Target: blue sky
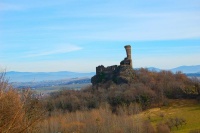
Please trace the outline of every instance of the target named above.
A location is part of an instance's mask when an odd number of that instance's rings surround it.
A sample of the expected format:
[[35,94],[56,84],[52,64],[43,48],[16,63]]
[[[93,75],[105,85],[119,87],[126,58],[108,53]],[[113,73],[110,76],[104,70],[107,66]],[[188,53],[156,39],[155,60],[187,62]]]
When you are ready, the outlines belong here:
[[64,71],[87,72],[95,71],[95,67],[101,64],[105,66],[119,64],[122,59],[126,56],[124,48],[124,45],[130,44],[132,48],[133,67],[148,67],[152,66],[164,69],[172,68],[183,65],[200,65],[200,0],[108,0],[20,0],[0,0],[0,69],[6,68],[7,71],[26,71],[30,72],[49,71]]

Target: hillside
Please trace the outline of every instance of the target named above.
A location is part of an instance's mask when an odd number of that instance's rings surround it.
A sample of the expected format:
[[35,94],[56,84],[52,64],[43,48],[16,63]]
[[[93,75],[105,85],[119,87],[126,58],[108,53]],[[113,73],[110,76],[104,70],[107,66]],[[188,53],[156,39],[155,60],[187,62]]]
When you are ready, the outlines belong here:
[[[94,133],[92,132],[107,133],[121,132],[126,133],[141,133],[145,132],[158,133],[169,133],[170,131],[175,132],[189,132],[193,130],[199,129],[199,105],[198,101],[200,92],[200,83],[198,80],[189,78],[185,75],[181,73],[173,73],[169,71],[153,72],[143,68],[136,70],[131,70],[134,74],[133,81],[129,84],[123,82],[118,84],[111,81],[107,82],[102,82],[96,86],[92,85],[79,90],[69,90],[65,89],[55,92],[51,89],[51,93],[47,95],[43,95],[42,89],[39,94],[33,93],[31,91],[23,89],[20,93],[24,97],[26,101],[20,101],[24,99],[19,98],[19,91],[11,88],[8,92],[6,89],[11,86],[4,82],[3,75],[0,84],[2,88],[4,97],[7,101],[6,103],[4,99],[0,100],[0,101],[3,106],[3,112],[6,114],[2,116],[7,118],[7,113],[15,114],[16,108],[22,112],[26,112],[26,114],[20,112],[19,114],[22,119],[16,119],[16,123],[20,125],[17,127],[22,127],[23,122],[29,120],[30,123],[37,121],[31,128],[39,133],[60,132],[73,132]],[[26,117],[34,114],[30,120]],[[2,118],[7,124],[7,119]],[[18,100],[9,100],[12,98]],[[18,101],[19,105],[14,103]],[[44,88],[45,90],[49,88]],[[8,104],[7,102],[12,102]],[[163,132],[164,130],[168,132]]]
[[[164,123],[168,121],[169,119],[174,118],[179,118],[184,119],[186,123],[184,123],[181,127],[181,124],[178,128],[174,127],[171,129],[172,133],[189,133],[190,131],[200,129],[200,118],[199,120],[200,112],[200,104],[195,100],[187,100],[179,99],[177,100],[169,100],[169,104],[168,106],[164,106],[160,108],[153,108],[145,111],[139,114],[137,117],[140,117],[145,120],[150,120],[151,124],[153,124],[155,129],[157,124],[162,122]],[[136,117],[135,115],[134,117]]]

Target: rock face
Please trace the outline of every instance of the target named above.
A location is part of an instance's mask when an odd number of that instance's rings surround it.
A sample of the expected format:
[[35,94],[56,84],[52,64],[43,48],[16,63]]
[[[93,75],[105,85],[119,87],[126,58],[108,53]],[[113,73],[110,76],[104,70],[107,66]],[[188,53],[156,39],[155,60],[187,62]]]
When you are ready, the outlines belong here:
[[113,82],[117,84],[121,84],[126,83],[126,84],[131,83],[134,81],[134,71],[132,67],[131,51],[131,47],[130,45],[126,45],[125,47],[127,56],[125,59],[120,62],[120,65],[116,65],[105,67],[102,65],[96,67],[96,75],[92,77],[91,81],[93,85],[96,85],[100,83],[104,83],[112,81]]

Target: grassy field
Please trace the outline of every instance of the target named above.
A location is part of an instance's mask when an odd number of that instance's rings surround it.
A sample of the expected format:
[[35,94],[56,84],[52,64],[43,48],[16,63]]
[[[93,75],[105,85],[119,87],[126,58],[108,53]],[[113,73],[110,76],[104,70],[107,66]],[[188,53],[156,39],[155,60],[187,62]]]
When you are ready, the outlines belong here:
[[174,127],[171,131],[173,132],[171,133],[188,133],[192,130],[196,129],[200,129],[200,104],[196,102],[198,101],[192,100],[173,100],[168,103],[170,103],[169,106],[167,106],[159,108],[154,108],[147,111],[143,112],[140,114],[139,115],[145,119],[149,119],[154,126],[155,127],[157,126],[155,125],[161,122],[165,122],[171,118],[182,118],[186,120],[186,124],[182,125],[184,126],[179,126],[179,128],[178,129]]

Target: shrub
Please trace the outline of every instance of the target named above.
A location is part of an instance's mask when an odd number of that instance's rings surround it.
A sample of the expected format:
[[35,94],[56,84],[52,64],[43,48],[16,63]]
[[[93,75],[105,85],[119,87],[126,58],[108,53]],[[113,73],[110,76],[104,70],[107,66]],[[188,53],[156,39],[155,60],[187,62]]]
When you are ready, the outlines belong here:
[[159,123],[158,125],[157,123],[157,133],[170,133],[170,128],[168,127],[169,126],[163,123]]
[[167,126],[171,129],[170,130],[174,127],[178,128],[177,129],[184,124],[186,124],[186,120],[184,118],[180,118],[177,117],[173,118],[169,118],[167,122],[164,124],[169,125]]
[[0,132],[3,133],[12,132],[10,133],[15,133],[20,132],[18,133],[27,132],[37,132],[38,129],[36,127],[38,121],[42,119],[42,116],[43,112],[41,109],[41,105],[37,99],[32,98],[29,92],[28,91],[24,92],[20,92],[12,88],[5,79],[5,74],[3,73],[1,74],[0,75]]

